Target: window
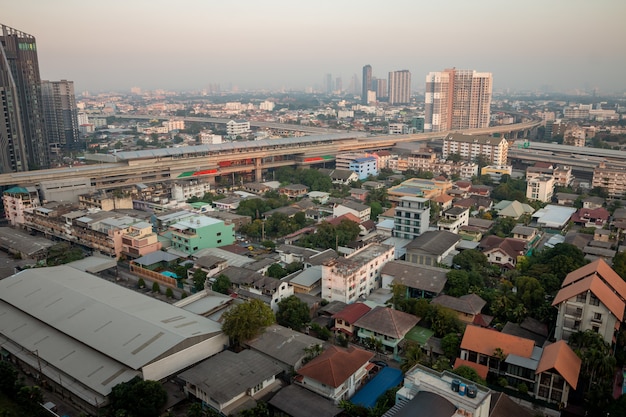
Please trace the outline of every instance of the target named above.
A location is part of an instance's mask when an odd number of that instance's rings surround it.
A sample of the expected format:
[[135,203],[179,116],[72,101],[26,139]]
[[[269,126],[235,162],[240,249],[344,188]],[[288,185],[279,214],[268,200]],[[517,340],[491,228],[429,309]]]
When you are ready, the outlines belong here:
[[595,306],[599,306],[600,302],[598,298],[593,294],[591,294],[590,299],[590,304]]
[[583,294],[578,294],[576,297],[576,302],[580,302],[582,303],[586,302],[586,293],[581,293]]
[[595,314],[594,312],[593,319],[595,321],[602,321],[602,314],[597,312]]

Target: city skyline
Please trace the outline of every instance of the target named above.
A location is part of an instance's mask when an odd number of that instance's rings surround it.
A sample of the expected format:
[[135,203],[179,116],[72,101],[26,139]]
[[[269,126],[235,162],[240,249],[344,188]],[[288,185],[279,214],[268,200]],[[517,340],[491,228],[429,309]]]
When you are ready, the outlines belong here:
[[[601,92],[623,91],[626,86],[620,71],[626,64],[626,55],[619,53],[626,30],[619,18],[626,14],[626,3],[603,0],[594,3],[558,1],[547,3],[532,0],[512,11],[509,4],[487,0],[478,2],[448,1],[444,5],[401,1],[388,8],[372,2],[317,3],[294,5],[285,1],[220,3],[183,0],[174,7],[164,2],[137,0],[123,3],[117,0],[101,4],[71,0],[52,2],[25,0],[3,6],[3,24],[33,35],[37,40],[41,79],[73,79],[77,91],[123,91],[135,86],[145,89],[198,90],[215,83],[236,86],[240,89],[302,89],[321,86],[322,75],[329,74],[347,81],[369,63],[374,77],[383,78],[389,72],[407,68],[413,75],[412,89],[423,90],[425,74],[443,68],[472,68],[493,73],[495,89],[564,91],[597,89]],[[397,22],[397,10],[404,15],[417,17],[410,23]]]

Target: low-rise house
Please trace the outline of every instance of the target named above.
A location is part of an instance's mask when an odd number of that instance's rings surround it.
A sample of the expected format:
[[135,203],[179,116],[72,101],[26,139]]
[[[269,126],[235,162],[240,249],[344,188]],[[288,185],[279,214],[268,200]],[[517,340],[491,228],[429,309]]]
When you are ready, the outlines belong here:
[[519,219],[523,215],[528,214],[532,214],[536,211],[529,205],[516,200],[512,201],[507,200],[503,200],[496,204],[493,208],[497,213],[499,217],[506,217],[515,219]]
[[337,335],[342,334],[349,340],[351,340],[355,337],[356,329],[353,324],[372,309],[366,304],[357,302],[346,306],[340,311],[331,316],[335,323],[331,330]]
[[539,230],[535,228],[522,225],[518,224],[511,230],[512,238],[522,240],[528,242],[529,247],[540,235]]
[[593,209],[603,207],[606,202],[605,198],[594,196],[590,196],[583,199],[583,208],[589,209]]
[[286,281],[264,276],[258,273],[244,268],[231,266],[223,270],[221,273],[227,276],[231,283],[233,292],[243,299],[260,299],[272,308],[274,312],[278,312],[278,304],[283,299],[294,294],[294,288]]
[[433,266],[419,265],[404,261],[396,260],[386,263],[381,272],[383,283],[382,288],[389,288],[393,285],[402,285],[406,287],[406,298],[423,298],[430,299],[439,295],[443,290],[447,281],[446,273],[450,270]]
[[358,181],[359,178],[357,173],[347,169],[320,169],[320,172],[325,174],[329,176],[333,184],[349,185],[353,182]]
[[529,388],[528,392],[541,399],[551,403],[567,405],[570,390],[576,389],[581,366],[581,360],[563,340],[542,348],[536,346],[533,340],[503,333],[490,329],[470,325],[466,328],[460,347],[460,358],[464,363],[480,372],[486,372],[505,378],[509,386],[516,387],[523,383]]
[[411,329],[416,326],[420,319],[414,315],[386,307],[378,306],[364,315],[353,324],[358,328],[357,335],[360,341],[364,343],[373,338],[379,341],[385,350],[391,350],[395,358],[398,358],[399,348],[400,343]]
[[184,391],[223,415],[228,415],[256,406],[256,401],[281,385],[280,380],[276,378],[284,370],[270,359],[255,351],[247,349],[237,353],[226,350],[195,365],[177,376],[185,383]]
[[430,266],[436,266],[444,263],[451,264],[451,256],[461,238],[459,235],[446,231],[428,231],[413,239],[406,247],[406,253],[405,257],[406,261],[416,264]]
[[493,202],[490,197],[476,196],[470,196],[460,200],[455,201],[452,206],[456,207],[467,208],[471,210],[485,211],[489,211],[493,206]]
[[499,266],[503,270],[509,270],[514,269],[517,264],[518,258],[526,254],[528,242],[524,240],[511,238],[501,238],[495,235],[491,235],[484,238],[479,244],[478,249],[484,253],[491,264]]
[[440,195],[435,197],[430,200],[433,203],[435,203],[439,205],[440,210],[444,211],[447,210],[452,207],[453,202],[454,198],[451,195],[447,194],[442,194]]
[[465,323],[473,323],[480,314],[487,302],[477,295],[472,293],[473,294],[467,294],[457,298],[447,295],[442,294],[432,299],[431,304],[447,308],[457,313],[458,319]]
[[568,274],[564,280],[562,286],[552,303],[558,310],[555,332],[556,340],[568,340],[574,332],[590,330],[600,334],[607,343],[611,344],[615,343],[615,330],[620,328],[624,320],[624,313],[626,305],[626,283],[604,260],[599,259]]
[[335,346],[331,346],[322,353],[313,359],[297,371],[298,375],[295,380],[296,383],[322,396],[330,399],[337,403],[342,400],[347,400],[363,385],[367,378],[369,361],[374,357],[374,353],[355,347],[343,348]]
[[294,294],[308,294],[316,296],[320,296],[321,294],[322,266],[313,266],[305,269],[292,278],[289,281],[294,290]]
[[5,217],[11,226],[22,225],[24,224],[24,211],[32,208],[39,207],[41,203],[37,189],[33,187],[12,187],[3,192],[2,198]]
[[138,222],[129,226],[127,230],[122,233],[122,253],[131,257],[140,257],[152,252],[160,250],[162,245],[158,240],[158,235],[152,231],[152,224],[145,222]]
[[233,211],[238,208],[240,203],[243,199],[238,196],[232,195],[218,200],[214,200],[212,204],[217,210],[228,211]]
[[340,204],[336,204],[333,208],[333,215],[336,217],[349,213],[359,218],[360,222],[366,221],[370,219],[371,212],[371,208],[367,205],[347,200]]
[[557,204],[559,205],[568,206],[573,206],[576,201],[580,196],[577,194],[558,192],[560,193],[556,193]]
[[243,190],[254,194],[263,194],[266,192],[271,190],[271,189],[268,185],[260,183],[252,182],[254,183],[245,183],[243,186]]
[[245,343],[249,348],[258,352],[273,360],[277,364],[286,372],[290,372],[297,371],[302,366],[306,359],[308,350],[313,350],[315,346],[325,347],[328,343],[321,340],[297,331],[275,324],[266,328],[264,332],[255,338]]
[[442,217],[437,223],[438,229],[448,231],[457,234],[462,226],[466,226],[468,224],[469,216],[469,208],[454,207],[444,212]]
[[363,202],[365,202],[369,193],[369,190],[360,188],[353,188],[351,189],[350,190],[350,197],[356,200]]
[[606,209],[602,207],[590,209],[586,208],[582,208],[572,215],[571,220],[576,224],[583,227],[588,227],[603,228],[607,224],[610,214]]
[[309,191],[307,186],[300,184],[290,184],[292,185],[287,185],[279,188],[279,194],[284,195],[291,199],[300,198],[305,196]]
[[312,191],[307,194],[307,195],[311,200],[319,202],[321,204],[325,204],[327,203],[330,196],[330,194],[326,192],[316,191]]

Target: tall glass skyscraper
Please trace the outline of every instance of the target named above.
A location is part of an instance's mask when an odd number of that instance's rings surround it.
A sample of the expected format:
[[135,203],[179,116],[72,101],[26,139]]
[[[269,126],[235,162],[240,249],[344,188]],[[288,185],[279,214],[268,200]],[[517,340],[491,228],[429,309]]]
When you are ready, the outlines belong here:
[[3,122],[0,131],[0,172],[6,172],[45,168],[49,166],[48,148],[42,110],[41,82],[40,77],[35,37],[4,25],[0,24],[0,106],[3,111]]

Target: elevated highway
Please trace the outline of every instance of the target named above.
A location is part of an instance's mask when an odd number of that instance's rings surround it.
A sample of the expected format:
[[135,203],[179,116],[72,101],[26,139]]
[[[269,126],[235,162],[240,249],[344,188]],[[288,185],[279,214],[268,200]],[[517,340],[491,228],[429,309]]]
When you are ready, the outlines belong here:
[[[75,179],[89,179],[97,189],[109,189],[139,183],[153,183],[193,177],[213,179],[217,176],[229,175],[233,173],[250,173],[258,180],[262,179],[262,170],[290,165],[306,167],[334,161],[336,153],[350,151],[370,151],[388,149],[399,143],[407,142],[426,141],[444,137],[448,132],[428,133],[405,135],[368,136],[362,132],[344,132],[331,134],[280,139],[225,143],[221,144],[122,152],[92,155],[95,164],[81,166],[4,174],[0,174],[0,186],[4,187],[13,185],[33,186],[43,181],[59,181]],[[539,121],[531,121],[518,124],[462,131],[469,134],[486,134],[515,132],[528,130],[538,126]]]

